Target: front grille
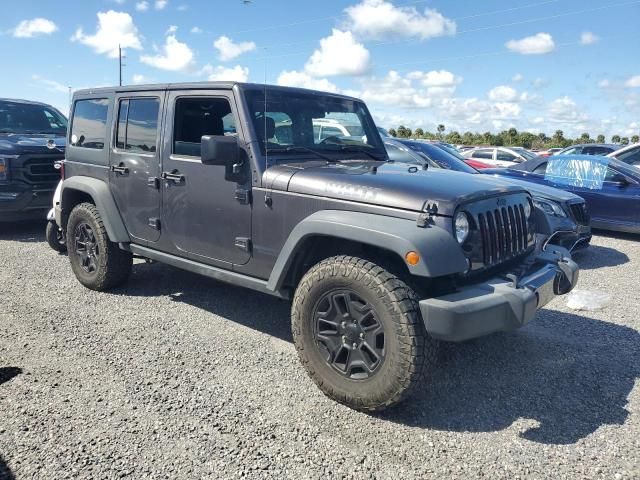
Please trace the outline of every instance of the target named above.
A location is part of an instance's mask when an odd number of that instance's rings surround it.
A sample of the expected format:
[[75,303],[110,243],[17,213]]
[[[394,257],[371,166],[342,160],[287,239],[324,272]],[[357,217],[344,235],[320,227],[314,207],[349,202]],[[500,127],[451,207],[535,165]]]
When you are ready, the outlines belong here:
[[587,210],[585,203],[570,204],[571,213],[578,224],[583,225],[589,225],[590,221],[590,216]]
[[515,204],[480,213],[477,216],[482,242],[483,264],[488,266],[503,262],[524,252],[528,249],[528,227],[524,211],[524,206],[520,204]]
[[54,162],[60,160],[64,159],[64,155],[34,155],[24,159],[22,164],[24,177],[30,182],[35,183],[55,183],[60,179],[60,175],[54,166]]

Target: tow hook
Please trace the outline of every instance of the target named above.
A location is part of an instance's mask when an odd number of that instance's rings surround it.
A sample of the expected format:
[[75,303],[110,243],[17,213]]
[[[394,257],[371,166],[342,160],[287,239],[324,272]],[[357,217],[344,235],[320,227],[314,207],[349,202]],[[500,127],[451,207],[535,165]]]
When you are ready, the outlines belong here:
[[577,282],[578,272],[577,268],[572,268],[573,261],[569,258],[563,257],[558,261],[557,265],[560,271],[558,272],[554,281],[554,293],[557,295],[563,295],[570,292],[573,289]]

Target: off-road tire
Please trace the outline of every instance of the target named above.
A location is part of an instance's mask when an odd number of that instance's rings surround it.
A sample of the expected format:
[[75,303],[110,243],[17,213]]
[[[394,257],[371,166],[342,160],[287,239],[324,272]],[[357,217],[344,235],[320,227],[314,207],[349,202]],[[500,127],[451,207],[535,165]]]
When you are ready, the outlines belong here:
[[[427,334],[421,316],[416,295],[404,282],[381,267],[364,259],[348,256],[337,256],[323,260],[310,269],[301,280],[294,295],[292,307],[292,329],[295,346],[301,361],[310,376],[325,395],[354,409],[369,412],[383,410],[407,398],[412,392],[435,368],[439,343]],[[384,361],[375,374],[363,380],[353,380],[342,375],[333,368],[316,340],[314,322],[318,304],[328,291],[340,291],[349,288],[372,306],[376,316],[384,328]]]
[[60,253],[64,253],[67,251],[66,240],[65,236],[62,230],[58,226],[55,221],[50,220],[47,224],[46,231],[46,239],[50,247],[54,250]]
[[[128,279],[133,264],[132,254],[121,249],[117,244],[110,241],[100,215],[96,206],[90,203],[82,203],[73,208],[67,224],[67,250],[73,272],[80,283],[91,290],[104,291],[120,285]],[[95,260],[95,271],[87,272],[83,267],[76,248],[76,228],[82,224],[87,225],[91,230],[95,238],[95,244],[99,252]]]

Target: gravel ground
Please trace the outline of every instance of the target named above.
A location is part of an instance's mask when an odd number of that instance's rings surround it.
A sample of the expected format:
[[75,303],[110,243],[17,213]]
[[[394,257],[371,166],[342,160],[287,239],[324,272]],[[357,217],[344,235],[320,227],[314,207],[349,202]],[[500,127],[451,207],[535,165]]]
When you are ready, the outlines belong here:
[[632,236],[596,237],[590,250],[577,257],[582,270],[580,288],[609,292],[612,298],[606,310],[579,313],[566,308],[566,298],[555,299],[532,324],[515,333],[499,334],[442,349],[440,370],[415,398],[376,417],[352,411],[325,398],[303,372],[290,339],[288,303],[161,265],[138,263],[127,287],[111,293],[97,293],[84,289],[73,277],[66,257],[52,252],[44,242],[44,225],[0,226],[0,478],[266,478],[523,478],[640,478],[640,304],[637,291],[640,243]]

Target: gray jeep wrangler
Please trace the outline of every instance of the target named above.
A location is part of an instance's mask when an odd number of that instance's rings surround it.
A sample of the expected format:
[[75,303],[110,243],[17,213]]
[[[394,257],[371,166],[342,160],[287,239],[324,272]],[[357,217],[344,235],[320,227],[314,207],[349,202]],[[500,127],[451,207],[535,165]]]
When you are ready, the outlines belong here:
[[[106,290],[122,284],[130,274],[134,254],[292,301],[291,316],[294,343],[307,372],[326,395],[353,408],[368,411],[381,410],[405,398],[434,367],[438,341],[461,341],[495,332],[516,329],[534,318],[536,311],[556,296],[569,292],[577,282],[578,269],[566,250],[549,244],[544,252],[535,251],[535,233],[548,227],[543,212],[534,207],[528,191],[485,177],[389,161],[375,124],[364,103],[354,98],[293,88],[234,83],[188,83],[82,90],[74,94],[60,205],[55,220],[66,229],[70,264],[78,280],[89,289]],[[334,123],[348,127],[331,130]]]

